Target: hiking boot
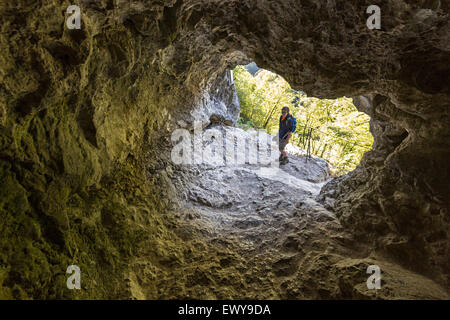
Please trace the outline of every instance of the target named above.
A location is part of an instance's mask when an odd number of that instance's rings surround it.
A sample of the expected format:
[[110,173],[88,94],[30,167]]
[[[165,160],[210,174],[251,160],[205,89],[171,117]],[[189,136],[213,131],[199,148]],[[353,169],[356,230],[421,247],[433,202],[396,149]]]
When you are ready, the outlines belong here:
[[289,161],[288,157],[287,156],[283,158],[282,159],[280,162],[281,165],[284,165],[288,163]]

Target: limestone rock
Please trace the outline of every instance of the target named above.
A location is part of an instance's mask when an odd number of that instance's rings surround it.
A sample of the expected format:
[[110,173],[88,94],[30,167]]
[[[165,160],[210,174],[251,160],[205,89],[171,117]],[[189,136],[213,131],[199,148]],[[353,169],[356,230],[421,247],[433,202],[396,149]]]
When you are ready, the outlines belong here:
[[[381,30],[368,30],[366,6],[358,2],[317,0],[252,1],[248,0],[79,1],[82,19],[81,30],[69,30],[66,25],[68,2],[15,0],[0,3],[0,182],[0,211],[2,219],[0,238],[0,296],[8,298],[127,298],[131,296],[151,298],[325,298],[361,296],[362,289],[348,279],[331,287],[326,280],[330,265],[335,265],[336,279],[348,274],[349,267],[336,264],[346,258],[364,259],[373,250],[421,278],[411,296],[391,294],[382,297],[416,297],[421,288],[430,288],[422,297],[445,297],[437,286],[448,288],[449,173],[450,39],[449,1],[383,1]],[[257,222],[256,212],[273,215],[272,224],[246,224],[248,233],[220,233],[221,229],[201,222],[199,208],[183,213],[175,195],[185,193],[189,185],[171,160],[171,135],[182,120],[189,129],[196,111],[207,124],[235,124],[237,102],[223,75],[238,64],[252,63],[282,75],[294,88],[320,98],[354,97],[358,107],[372,117],[371,129],[375,139],[374,146],[354,172],[329,182],[322,192],[327,210],[333,210],[339,219],[302,220],[313,213],[306,208],[285,207],[286,201],[275,202],[281,209],[275,212],[246,203]],[[84,276],[81,292],[66,290],[64,272],[70,264],[79,264]],[[290,200],[297,190],[317,183],[295,178],[295,188],[287,190]],[[243,171],[241,176],[264,182],[268,173]],[[227,203],[223,195],[207,200],[214,205]],[[326,179],[318,162],[315,181]],[[265,191],[268,199],[282,196]],[[311,188],[310,196],[318,194],[320,188]],[[293,243],[304,245],[292,253]],[[296,236],[288,242],[282,234]]]

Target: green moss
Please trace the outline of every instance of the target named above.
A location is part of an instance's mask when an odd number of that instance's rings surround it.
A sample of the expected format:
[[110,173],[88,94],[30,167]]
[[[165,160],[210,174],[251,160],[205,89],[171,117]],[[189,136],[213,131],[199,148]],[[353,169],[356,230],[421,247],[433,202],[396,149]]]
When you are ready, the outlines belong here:
[[[141,120],[150,114],[148,102],[152,99],[148,83],[144,84],[146,89],[127,92],[131,84],[124,79],[124,83],[117,86],[105,87],[93,96],[91,91],[82,89],[76,93],[80,100],[76,102],[68,98],[46,97],[41,106],[31,106],[29,114],[18,116],[11,107],[2,119],[0,130],[0,145],[2,149],[2,158],[0,162],[0,299],[43,299],[128,298],[126,286],[124,279],[129,270],[131,261],[142,248],[142,243],[151,235],[157,234],[156,226],[167,207],[157,195],[162,193],[161,187],[148,182],[134,152],[141,147],[147,122]],[[83,131],[84,119],[78,118],[79,112],[92,112],[102,108],[109,108],[101,116],[96,138],[100,141],[99,146],[87,140]],[[81,268],[82,290],[67,290],[67,267],[73,263]],[[165,118],[162,110],[154,110],[157,118]],[[116,90],[122,85],[122,90]]]
[[[92,172],[81,159],[72,172],[61,174],[56,171],[58,159],[54,153],[56,146],[51,145],[51,137],[64,136],[65,149],[67,157],[79,155],[90,159],[90,155],[81,150],[85,148],[77,137],[73,124],[51,128],[49,124],[55,121],[56,114],[49,110],[43,119],[29,119],[20,125],[16,124],[11,136],[15,142],[8,145],[11,156],[31,165],[0,160],[0,177],[2,184],[0,191],[0,213],[3,219],[0,228],[0,298],[7,299],[56,299],[115,298],[124,297],[124,274],[128,267],[129,261],[146,237],[146,232],[130,218],[134,213],[129,202],[146,202],[145,198],[135,199],[131,190],[139,190],[136,194],[147,195],[151,194],[149,186],[145,186],[141,172],[131,163],[116,171],[114,175],[104,179],[105,185],[99,188],[85,188],[90,184]],[[79,265],[82,275],[82,290],[67,290],[66,285],[67,276],[66,269],[70,264]],[[59,112],[59,122],[72,118],[61,113],[62,107]],[[8,141],[6,131],[3,140]],[[67,128],[71,133],[63,132]]]
[[12,168],[10,164],[2,161],[0,161],[0,178],[2,181],[2,187],[0,190],[0,212],[15,212],[22,213],[26,211],[29,207],[27,199],[26,191],[17,181],[14,175],[10,173]]
[[8,300],[13,299],[11,288],[9,288],[5,286],[3,286],[4,281],[8,274],[8,269],[3,267],[0,267],[0,300]]

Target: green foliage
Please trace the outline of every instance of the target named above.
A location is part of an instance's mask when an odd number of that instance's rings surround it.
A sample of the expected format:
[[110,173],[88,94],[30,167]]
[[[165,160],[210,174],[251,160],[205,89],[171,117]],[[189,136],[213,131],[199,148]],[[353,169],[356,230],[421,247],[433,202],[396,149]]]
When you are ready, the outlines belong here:
[[255,128],[256,126],[252,120],[246,120],[245,117],[241,116],[242,117],[239,117],[237,125],[241,128],[246,130],[251,128]]
[[373,138],[369,130],[369,118],[366,114],[358,112],[350,99],[345,97],[334,99],[320,99],[307,96],[298,91],[292,89],[288,83],[281,77],[269,71],[260,69],[253,77],[243,66],[237,66],[234,70],[234,76],[237,92],[241,106],[241,114],[238,124],[244,128],[266,129],[270,134],[276,135],[278,130],[278,122],[282,106],[288,106],[291,112],[297,119],[297,130],[289,142],[307,150],[309,144],[312,153],[329,161],[336,169],[336,174],[344,174],[354,169],[360,162],[364,153],[371,149]]
[[234,77],[238,96],[240,100],[241,108],[241,116],[247,124],[250,119],[253,123],[255,128],[261,128],[265,129],[269,132],[277,131],[279,108],[288,105],[289,107],[296,96],[296,92],[292,90],[282,77],[265,70],[260,70],[254,78],[243,66],[237,66],[234,71]]

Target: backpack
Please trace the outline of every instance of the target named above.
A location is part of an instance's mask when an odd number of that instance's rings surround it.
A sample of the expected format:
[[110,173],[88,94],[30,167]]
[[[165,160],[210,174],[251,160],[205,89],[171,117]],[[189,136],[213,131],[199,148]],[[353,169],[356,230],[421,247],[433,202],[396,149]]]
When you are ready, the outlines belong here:
[[292,122],[293,124],[293,128],[292,132],[294,133],[296,130],[297,123],[296,118],[291,115]]

